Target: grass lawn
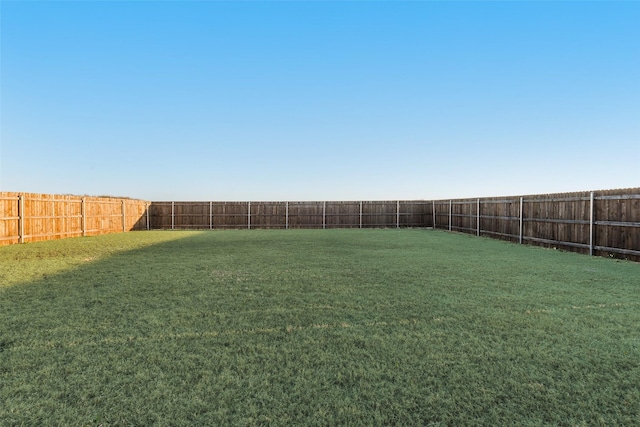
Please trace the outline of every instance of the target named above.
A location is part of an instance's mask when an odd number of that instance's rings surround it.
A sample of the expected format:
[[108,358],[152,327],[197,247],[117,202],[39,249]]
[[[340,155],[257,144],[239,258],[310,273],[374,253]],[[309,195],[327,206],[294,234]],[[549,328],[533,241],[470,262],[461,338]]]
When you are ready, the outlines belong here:
[[0,247],[0,425],[239,425],[436,425],[640,425],[640,264],[562,252],[439,231],[391,228],[387,230],[258,230],[199,232],[140,232]]

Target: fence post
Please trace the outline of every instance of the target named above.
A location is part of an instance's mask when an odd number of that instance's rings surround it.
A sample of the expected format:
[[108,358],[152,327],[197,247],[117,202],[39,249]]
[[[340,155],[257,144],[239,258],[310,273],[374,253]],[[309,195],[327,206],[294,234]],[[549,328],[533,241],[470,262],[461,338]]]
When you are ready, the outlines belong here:
[[432,208],[433,224],[433,228],[435,231],[436,227],[436,214],[435,201],[432,201]]
[[359,227],[361,230],[362,226],[363,208],[363,203],[364,202],[360,201],[359,208]]
[[288,229],[289,227],[289,203],[287,200],[286,204],[285,217],[285,229]]
[[18,199],[18,243],[24,243],[24,224],[25,220],[24,209],[24,196],[19,194]]
[[125,200],[122,200],[121,204],[122,208],[122,231],[125,232],[126,232],[126,209]]
[[171,229],[174,230],[175,228],[175,203],[173,200],[171,203]]
[[594,222],[595,218],[594,193],[592,190],[590,193],[590,220],[589,243],[589,255],[593,257],[594,245]]
[[211,200],[209,203],[209,208],[210,230],[213,229],[213,203]]
[[452,229],[452,200],[450,200],[449,207],[449,230],[451,233]]
[[477,236],[480,236],[480,198],[478,198],[477,201]]
[[250,231],[251,227],[251,202],[248,202],[248,228]]
[[326,229],[326,201],[323,201],[323,229]]
[[523,242],[523,201],[524,203],[523,197],[520,197],[520,203],[519,222],[519,243],[522,244]]
[[396,212],[396,223],[397,227],[395,228],[400,228],[400,201],[397,201]]

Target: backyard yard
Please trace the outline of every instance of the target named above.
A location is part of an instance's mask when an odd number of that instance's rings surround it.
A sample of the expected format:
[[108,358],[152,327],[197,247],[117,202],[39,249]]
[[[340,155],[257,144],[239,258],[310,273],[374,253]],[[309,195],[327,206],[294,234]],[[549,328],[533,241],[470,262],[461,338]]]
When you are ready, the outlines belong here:
[[351,425],[640,425],[640,264],[521,245],[467,235],[420,229],[338,229],[326,230],[143,231],[0,247],[0,425],[167,425]]

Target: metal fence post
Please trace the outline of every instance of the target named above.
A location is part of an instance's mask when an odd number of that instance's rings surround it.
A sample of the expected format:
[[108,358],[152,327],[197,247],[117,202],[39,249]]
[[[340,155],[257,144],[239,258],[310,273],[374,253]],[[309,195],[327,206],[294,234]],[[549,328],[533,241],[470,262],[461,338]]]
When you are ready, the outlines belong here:
[[18,199],[18,243],[24,243],[24,225],[25,221],[24,202],[24,196],[19,194]]
[[432,206],[433,224],[433,228],[435,231],[436,227],[436,214],[435,201],[432,201]]
[[477,236],[480,236],[480,198],[478,198],[477,201]]
[[589,242],[589,255],[593,256],[594,246],[594,222],[595,218],[594,193],[592,190],[590,193],[590,219]]
[[523,204],[524,200],[523,197],[520,197],[520,201],[519,224],[519,243],[522,244],[523,242]]
[[323,201],[323,215],[322,219],[323,223],[323,229],[326,229],[326,201]]

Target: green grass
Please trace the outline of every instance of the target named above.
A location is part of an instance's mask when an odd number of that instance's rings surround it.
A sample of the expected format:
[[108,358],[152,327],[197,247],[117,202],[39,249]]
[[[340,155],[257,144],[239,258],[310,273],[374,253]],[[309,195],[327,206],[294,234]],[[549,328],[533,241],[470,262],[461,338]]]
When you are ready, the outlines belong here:
[[0,425],[435,425],[640,425],[640,264],[554,251],[469,236],[422,230],[256,230],[204,232],[141,232],[0,247]]

